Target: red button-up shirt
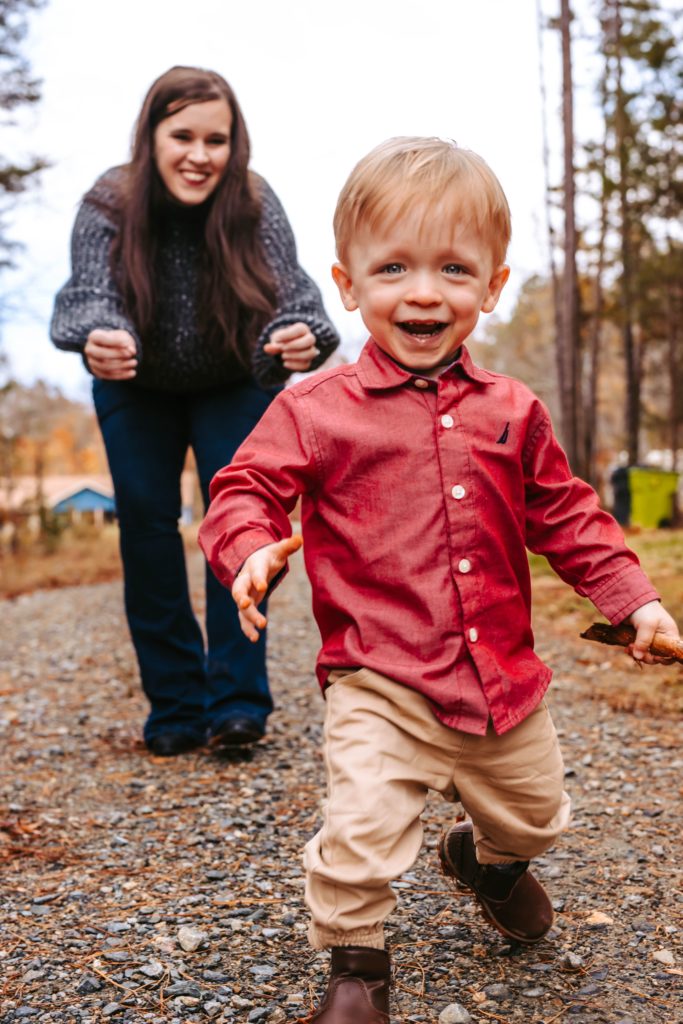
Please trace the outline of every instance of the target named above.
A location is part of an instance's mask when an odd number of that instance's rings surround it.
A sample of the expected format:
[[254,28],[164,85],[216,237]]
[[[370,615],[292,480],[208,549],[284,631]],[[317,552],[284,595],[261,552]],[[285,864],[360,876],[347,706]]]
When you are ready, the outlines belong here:
[[531,591],[527,549],[546,555],[556,572],[614,623],[657,596],[613,518],[600,508],[594,490],[571,474],[543,403],[521,382],[474,366],[466,349],[438,379],[428,380],[402,369],[369,340],[357,363],[317,374],[280,393],[228,466],[212,480],[210,508],[200,531],[200,542],[218,578],[229,588],[245,559],[257,548],[291,534],[289,515],[301,495],[305,563],[312,585],[314,614],[323,640],[316,668],[322,686],[332,667],[369,667],[424,694],[445,725],[483,735],[490,717],[498,734],[511,729],[538,705],[552,674],[534,652],[530,619]]

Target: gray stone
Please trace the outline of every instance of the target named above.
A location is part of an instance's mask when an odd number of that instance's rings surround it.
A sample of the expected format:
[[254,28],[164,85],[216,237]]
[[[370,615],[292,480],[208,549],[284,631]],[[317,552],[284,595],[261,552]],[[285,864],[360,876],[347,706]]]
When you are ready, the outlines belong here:
[[198,998],[201,994],[201,988],[197,983],[190,981],[177,981],[170,985],[165,991],[168,996],[189,996],[193,998]]
[[79,994],[90,994],[101,990],[103,986],[99,978],[91,975],[87,975],[82,978],[77,987],[76,990]]
[[150,978],[156,979],[162,977],[166,969],[163,964],[158,961],[151,961],[139,968],[139,972]]
[[189,952],[195,952],[202,944],[208,940],[208,933],[201,929],[190,926],[183,926],[178,930],[177,937],[178,941],[184,951]]
[[216,983],[225,982],[230,981],[230,975],[220,971],[208,969],[202,973],[203,980]]
[[45,977],[45,971],[38,969],[33,969],[26,972],[23,976],[21,980],[23,984],[27,984],[41,979]]
[[275,967],[265,964],[258,964],[249,968],[249,972],[257,979],[262,979],[266,980],[272,978],[277,972]]
[[495,983],[485,987],[483,990],[489,999],[499,1002],[505,1001],[510,998],[510,990],[506,985],[499,983]]
[[438,1024],[470,1024],[472,1018],[466,1009],[461,1004],[453,1003],[447,1006],[439,1013]]

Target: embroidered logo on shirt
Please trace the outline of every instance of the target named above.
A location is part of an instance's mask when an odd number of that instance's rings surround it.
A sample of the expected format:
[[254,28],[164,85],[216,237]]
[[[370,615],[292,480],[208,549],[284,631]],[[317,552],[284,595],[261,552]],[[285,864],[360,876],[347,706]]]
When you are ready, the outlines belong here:
[[510,424],[508,420],[505,425],[504,429],[497,441],[496,444],[506,444],[509,436],[509,428]]

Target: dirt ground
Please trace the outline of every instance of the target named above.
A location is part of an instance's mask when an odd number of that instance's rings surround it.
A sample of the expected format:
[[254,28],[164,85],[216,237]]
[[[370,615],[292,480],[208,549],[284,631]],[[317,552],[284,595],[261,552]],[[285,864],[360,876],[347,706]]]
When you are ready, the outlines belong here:
[[[272,601],[269,657],[276,709],[266,739],[249,758],[221,761],[206,750],[171,759],[152,758],[138,739],[145,710],[125,625],[119,581],[30,593],[2,603],[0,837],[4,913],[0,918],[0,1022],[205,1022],[290,1022],[309,1009],[326,976],[326,954],[312,953],[306,943],[301,848],[318,826],[324,785],[320,746],[323,705],[311,673],[318,641],[300,559]],[[468,896],[453,891],[438,872],[434,846],[455,810],[433,798],[425,814],[425,843],[414,869],[395,883],[399,902],[387,929],[394,967],[393,1022],[434,1022],[677,1024],[682,1020],[683,934],[680,858],[681,778],[680,718],[682,682],[680,666],[639,670],[621,652],[577,639],[597,614],[542,571],[535,578],[538,650],[556,671],[549,699],[563,745],[574,818],[570,830],[534,868],[552,896],[558,920],[546,941],[531,950],[512,948],[485,924]],[[191,557],[194,599],[201,606],[201,564],[196,553]],[[672,595],[680,585],[675,562],[671,578],[664,562],[657,568]]]

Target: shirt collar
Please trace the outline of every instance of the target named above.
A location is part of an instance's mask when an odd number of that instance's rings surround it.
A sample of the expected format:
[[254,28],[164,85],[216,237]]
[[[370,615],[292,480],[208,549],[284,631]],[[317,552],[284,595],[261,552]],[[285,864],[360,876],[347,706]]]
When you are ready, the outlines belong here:
[[[358,376],[363,387],[369,390],[381,390],[409,385],[417,379],[428,380],[431,387],[436,387],[438,378],[427,378],[403,368],[395,362],[370,338],[362,350],[357,363]],[[473,362],[467,348],[463,345],[456,360],[443,374],[444,378],[454,374],[460,375],[482,384],[491,384],[496,377]]]

